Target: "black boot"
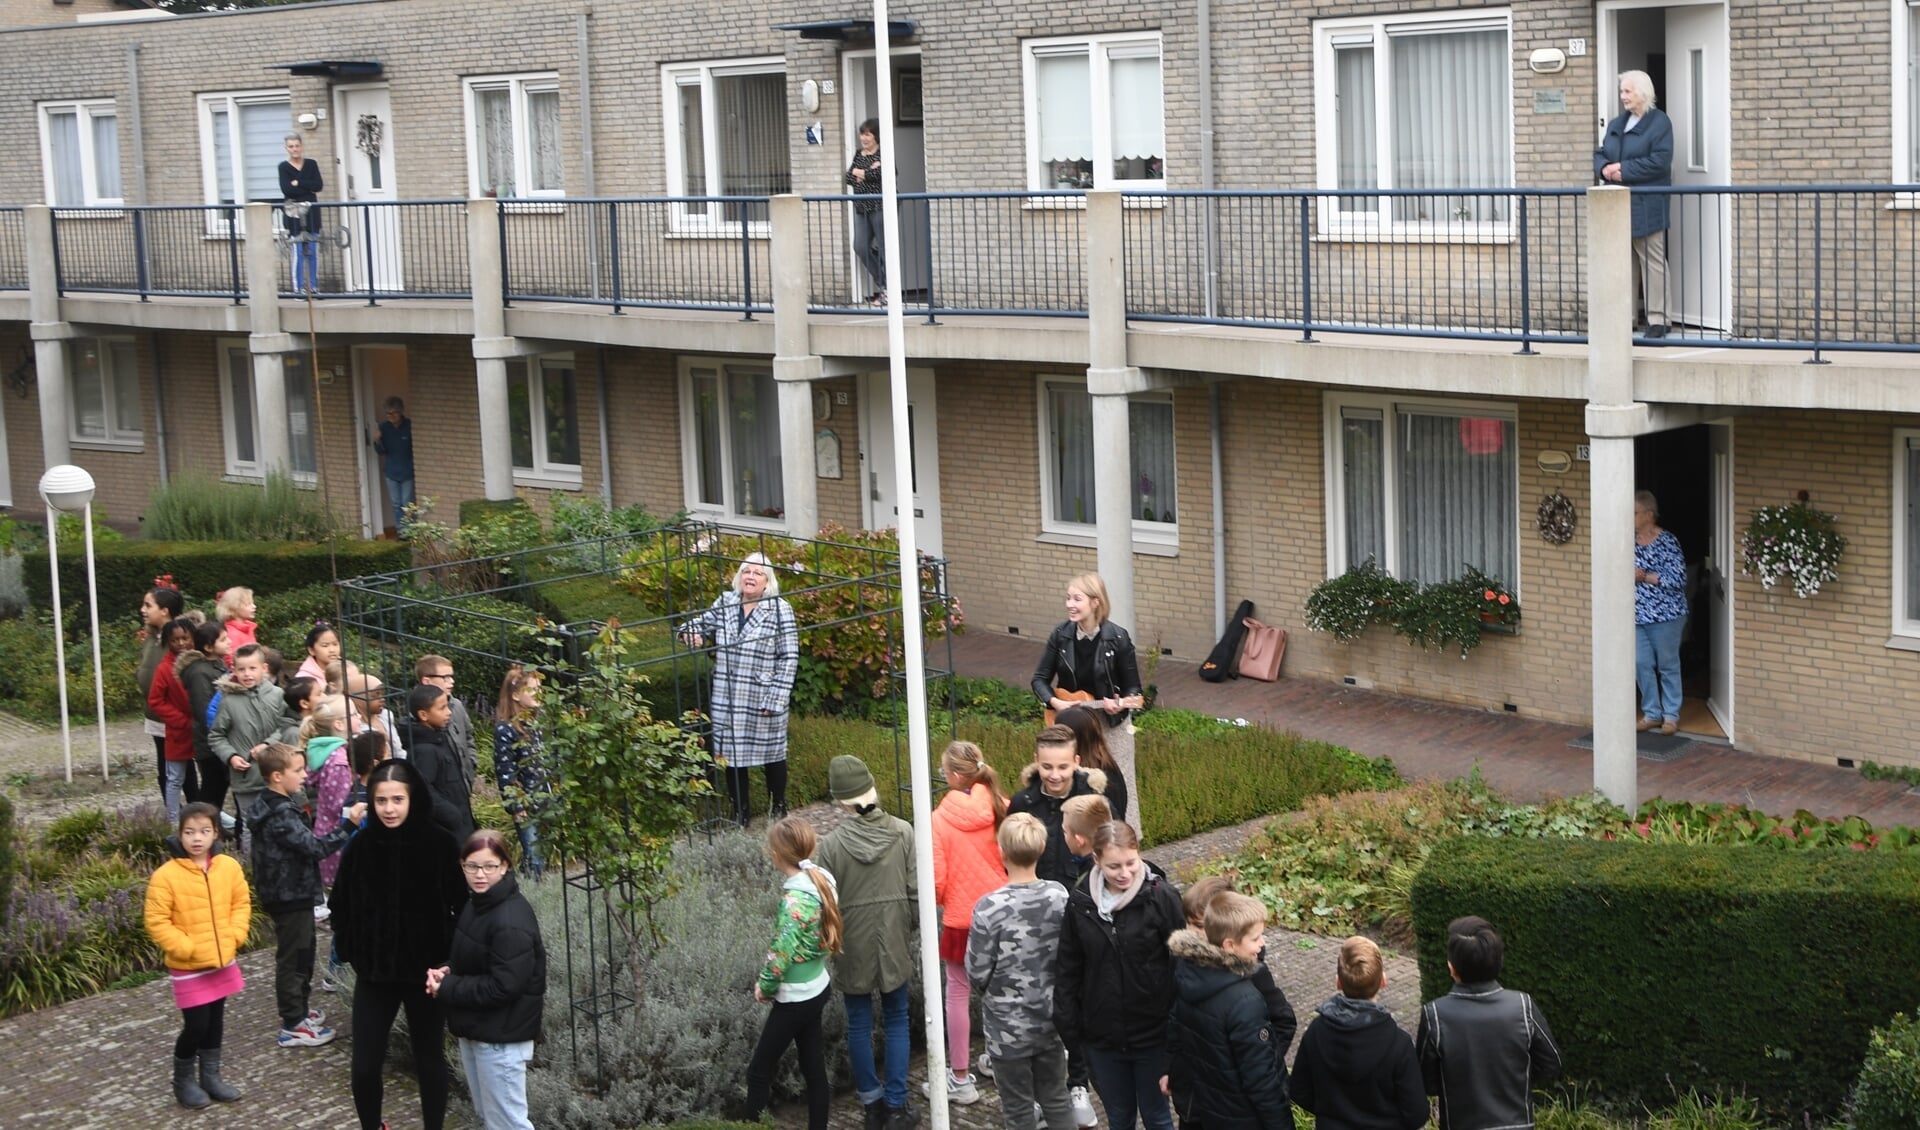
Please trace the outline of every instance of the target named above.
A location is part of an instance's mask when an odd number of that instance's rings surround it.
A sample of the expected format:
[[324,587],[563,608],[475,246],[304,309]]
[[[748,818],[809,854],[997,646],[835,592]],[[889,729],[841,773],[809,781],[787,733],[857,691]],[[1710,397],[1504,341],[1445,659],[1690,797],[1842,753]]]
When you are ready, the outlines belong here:
[[885,1130],[916,1130],[921,1120],[921,1112],[909,1101],[905,1106],[888,1108]]
[[175,1056],[173,1063],[173,1092],[177,1102],[185,1108],[196,1109],[207,1107],[212,1101],[207,1093],[195,1081],[196,1058],[182,1058]]
[[768,817],[769,823],[785,818],[788,814],[787,808],[784,802],[777,802],[771,806]]
[[887,1130],[888,1116],[888,1107],[883,1099],[878,1099],[873,1102],[863,1104],[865,1117],[864,1130]]
[[199,1054],[199,1084],[209,1098],[217,1102],[232,1102],[242,1098],[242,1092],[226,1083],[220,1076],[222,1051],[218,1048],[202,1050]]

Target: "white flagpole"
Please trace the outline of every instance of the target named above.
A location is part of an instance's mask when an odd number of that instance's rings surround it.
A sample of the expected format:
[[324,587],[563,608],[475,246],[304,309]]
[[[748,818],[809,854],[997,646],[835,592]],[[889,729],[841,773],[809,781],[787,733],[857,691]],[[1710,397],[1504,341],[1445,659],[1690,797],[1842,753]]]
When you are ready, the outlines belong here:
[[931,777],[917,540],[912,502],[912,452],[906,372],[894,136],[894,114],[887,0],[874,0],[873,12],[882,173],[882,209],[894,487],[894,496],[901,501],[898,536],[912,810],[918,893],[918,915],[925,1013],[931,1130],[949,1130],[949,1107],[945,1081],[948,1070],[945,1036],[943,979],[938,947],[939,919],[935,903],[931,819]]

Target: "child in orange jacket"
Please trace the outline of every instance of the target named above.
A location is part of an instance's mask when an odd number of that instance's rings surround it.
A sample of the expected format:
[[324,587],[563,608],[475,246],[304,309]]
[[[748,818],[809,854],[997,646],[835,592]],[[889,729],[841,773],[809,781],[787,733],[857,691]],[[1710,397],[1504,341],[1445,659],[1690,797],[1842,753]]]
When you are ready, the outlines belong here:
[[166,841],[171,858],[157,869],[147,887],[145,918],[147,931],[162,953],[184,1024],[174,1048],[173,1090],[176,1100],[186,1108],[203,1108],[213,1101],[233,1102],[242,1094],[220,1079],[224,1000],[245,986],[236,958],[251,928],[251,900],[246,878],[239,864],[219,851],[218,809],[199,801],[183,806],[175,835]]
[[955,741],[945,749],[941,766],[950,789],[931,819],[936,900],[941,908],[942,927],[939,948],[946,979],[946,1024],[949,1048],[949,1101],[965,1105],[980,1100],[975,1078],[970,1071],[970,985],[964,964],[974,907],[980,898],[1008,882],[996,836],[1008,809],[995,772],[972,742]]

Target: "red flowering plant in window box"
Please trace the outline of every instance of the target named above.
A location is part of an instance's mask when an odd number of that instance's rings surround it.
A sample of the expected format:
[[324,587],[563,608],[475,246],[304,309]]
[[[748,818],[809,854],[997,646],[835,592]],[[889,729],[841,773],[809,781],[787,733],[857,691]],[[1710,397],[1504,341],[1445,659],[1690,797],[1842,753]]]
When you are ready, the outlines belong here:
[[1461,579],[1463,585],[1478,592],[1480,617],[1483,624],[1506,628],[1514,628],[1520,624],[1522,616],[1519,600],[1500,582],[1471,567]]

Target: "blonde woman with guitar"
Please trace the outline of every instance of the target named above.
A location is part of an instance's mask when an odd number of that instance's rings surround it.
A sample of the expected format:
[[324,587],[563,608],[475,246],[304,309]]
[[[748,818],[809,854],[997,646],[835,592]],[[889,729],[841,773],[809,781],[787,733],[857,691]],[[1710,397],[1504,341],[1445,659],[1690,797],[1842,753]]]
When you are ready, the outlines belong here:
[[1066,585],[1066,620],[1052,631],[1030,685],[1047,710],[1047,721],[1052,724],[1056,712],[1081,703],[1104,719],[1107,745],[1125,780],[1130,794],[1138,798],[1130,713],[1145,706],[1135,647],[1127,631],[1108,620],[1110,606],[1104,581],[1095,573],[1074,576]]

